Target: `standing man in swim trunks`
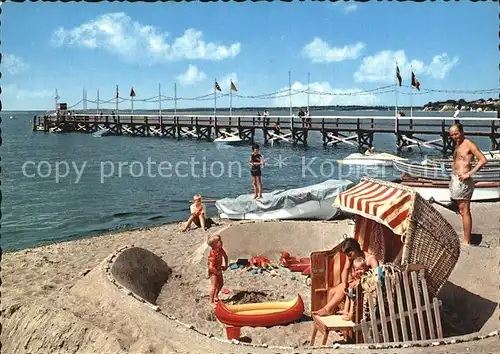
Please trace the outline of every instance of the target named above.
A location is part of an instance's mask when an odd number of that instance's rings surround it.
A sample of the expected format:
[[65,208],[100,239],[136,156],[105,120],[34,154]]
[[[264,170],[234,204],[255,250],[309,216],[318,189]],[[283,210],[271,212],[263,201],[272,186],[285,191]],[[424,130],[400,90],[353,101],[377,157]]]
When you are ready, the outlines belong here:
[[[487,162],[486,158],[474,142],[464,137],[464,133],[463,126],[459,123],[452,125],[449,130],[449,134],[456,144],[453,153],[453,160],[451,180],[449,185],[450,191],[450,198],[457,202],[462,220],[464,232],[464,244],[470,244],[470,240],[472,228],[472,218],[470,210],[470,203],[474,190],[474,184],[473,175],[481,169]],[[472,161],[475,156],[478,159],[476,165],[472,169]]]

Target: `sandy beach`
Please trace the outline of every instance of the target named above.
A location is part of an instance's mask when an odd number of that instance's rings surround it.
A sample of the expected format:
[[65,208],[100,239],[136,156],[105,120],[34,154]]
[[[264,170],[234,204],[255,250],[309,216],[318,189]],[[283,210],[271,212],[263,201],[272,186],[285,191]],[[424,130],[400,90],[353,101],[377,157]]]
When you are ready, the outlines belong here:
[[[208,305],[209,281],[207,277],[204,245],[207,236],[236,223],[226,222],[208,231],[194,230],[187,233],[180,232],[181,224],[177,223],[56,244],[4,254],[2,261],[2,345],[5,352],[93,352],[97,353],[146,352],[158,353],[169,352],[265,352],[263,348],[248,348],[223,343],[192,331],[174,321],[160,322],[155,312],[122,292],[107,291],[109,284],[99,276],[98,271],[108,256],[124,246],[131,245],[149,250],[164,260],[173,272],[156,300],[161,309],[202,332],[225,339],[224,326],[216,321],[215,315]],[[445,336],[454,336],[477,332],[486,333],[498,329],[498,269],[500,225],[500,203],[473,204],[474,233],[482,235],[481,247],[462,246],[460,259],[439,296],[443,302],[442,316]],[[306,309],[303,322],[270,328],[242,328],[242,334],[253,344],[302,347],[308,345],[312,328],[309,319],[310,289],[301,275],[280,268],[279,275],[261,274],[227,270],[224,275],[228,294],[220,295],[223,300],[238,303],[257,301],[288,300],[299,294],[303,297]],[[320,225],[326,230],[331,230],[332,238],[339,237],[353,227],[349,219]],[[462,235],[460,217],[449,210],[436,207]],[[498,338],[461,344],[470,347],[476,345],[477,351],[487,350],[498,343]],[[289,222],[289,227],[314,231],[303,236],[311,237],[319,222]],[[228,254],[230,259],[235,259],[253,247],[252,242],[263,243],[248,236],[241,240],[241,254]],[[446,349],[462,351],[465,347],[455,344]],[[321,245],[331,247],[324,242],[325,233]],[[286,245],[292,249],[301,245]],[[411,352],[423,350],[414,348]],[[333,244],[340,241],[332,239]]]

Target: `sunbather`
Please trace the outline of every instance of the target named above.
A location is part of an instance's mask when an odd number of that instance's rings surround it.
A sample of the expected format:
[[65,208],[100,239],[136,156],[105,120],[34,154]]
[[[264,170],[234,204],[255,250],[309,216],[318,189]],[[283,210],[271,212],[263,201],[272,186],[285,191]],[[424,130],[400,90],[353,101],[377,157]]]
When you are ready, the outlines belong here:
[[353,260],[359,257],[364,258],[367,266],[373,269],[377,268],[379,264],[378,260],[375,255],[362,251],[358,242],[352,238],[348,238],[343,241],[342,250],[340,251],[348,257],[341,275],[342,282],[329,290],[327,299],[328,301],[324,307],[317,311],[313,311],[313,314],[320,316],[332,315],[334,313],[334,309],[338,307],[345,295],[348,295],[348,278],[350,273]]

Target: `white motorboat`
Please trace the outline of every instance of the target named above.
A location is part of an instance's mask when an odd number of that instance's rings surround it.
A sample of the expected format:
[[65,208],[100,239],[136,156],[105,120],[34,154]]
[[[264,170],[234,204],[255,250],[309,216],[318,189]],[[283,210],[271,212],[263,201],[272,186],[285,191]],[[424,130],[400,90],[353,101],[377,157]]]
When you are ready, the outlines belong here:
[[[428,200],[433,199],[437,202],[444,204],[450,204],[451,202],[449,188],[449,183],[446,181],[438,181],[414,179],[404,179],[399,181],[402,185],[414,188],[424,199]],[[500,181],[479,181],[475,183],[475,187],[471,201],[500,201]]]
[[235,144],[243,143],[244,141],[244,140],[235,135],[231,135],[229,136],[222,136],[218,138],[214,139],[214,143]]
[[222,219],[243,220],[289,220],[293,219],[322,220],[328,220],[334,217],[338,213],[339,209],[332,204],[339,193],[344,191],[354,185],[350,180],[328,180],[321,183],[305,187],[287,190],[278,190],[268,193],[264,193],[262,199],[258,200],[253,199],[253,194],[242,195],[236,198],[226,198],[216,201],[215,205]]
[[222,134],[221,136],[215,139],[214,138],[214,143],[233,144],[237,144],[244,143],[244,140],[239,137],[238,133],[235,133],[224,131],[219,132]]
[[386,153],[364,153],[366,154],[358,153],[354,153],[341,160],[337,160],[337,164],[348,165],[371,165],[388,166],[392,166],[394,161],[407,161],[407,159],[394,155]]
[[110,131],[111,130],[107,128],[103,128],[93,133],[92,134],[93,137],[100,137],[108,135]]

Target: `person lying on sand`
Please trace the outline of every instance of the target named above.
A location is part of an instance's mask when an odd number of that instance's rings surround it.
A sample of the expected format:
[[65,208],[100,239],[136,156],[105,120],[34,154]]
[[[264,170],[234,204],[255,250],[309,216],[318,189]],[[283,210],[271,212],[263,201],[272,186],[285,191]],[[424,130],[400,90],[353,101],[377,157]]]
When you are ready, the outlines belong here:
[[367,265],[373,269],[377,268],[379,264],[378,260],[375,255],[362,251],[358,242],[353,238],[346,238],[342,244],[341,252],[345,254],[347,258],[341,277],[342,281],[336,286],[330,289],[329,290],[327,299],[328,301],[324,307],[317,311],[313,311],[313,315],[324,316],[332,315],[334,312],[333,310],[338,307],[345,295],[348,295],[348,278],[351,268],[353,260],[359,257],[364,258]]
[[182,231],[185,232],[190,228],[191,223],[195,223],[198,227],[202,227],[205,231],[207,230],[206,223],[206,209],[205,205],[201,201],[201,196],[196,194],[193,198],[194,202],[190,207],[191,214],[184,227]]
[[[228,268],[228,257],[223,247],[223,243],[221,239],[220,235],[216,234],[208,237],[207,243],[212,249],[209,255],[208,260],[208,274],[211,282],[210,297],[210,305],[215,308],[216,304],[219,300],[218,295],[224,284],[222,272]],[[224,265],[222,264],[224,259]]]
[[368,269],[368,265],[367,265],[364,257],[359,257],[353,260],[353,265],[352,269],[351,278],[348,284],[348,293],[345,299],[345,305],[343,310],[338,313],[345,315],[341,319],[348,321],[352,321],[354,316],[354,310],[355,306],[353,306],[352,301],[354,294],[354,290],[358,285],[363,275]]

